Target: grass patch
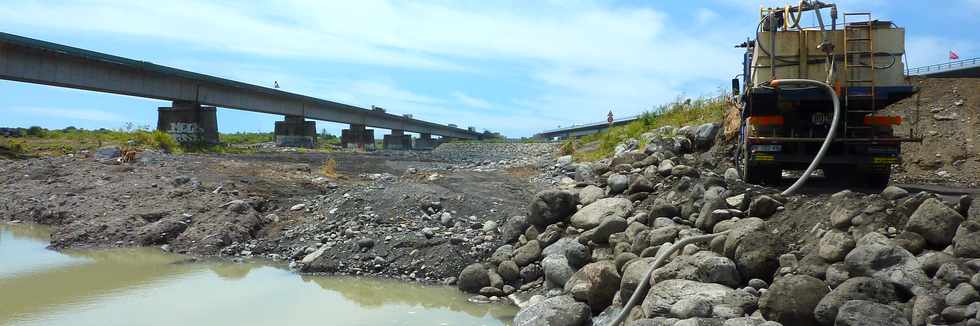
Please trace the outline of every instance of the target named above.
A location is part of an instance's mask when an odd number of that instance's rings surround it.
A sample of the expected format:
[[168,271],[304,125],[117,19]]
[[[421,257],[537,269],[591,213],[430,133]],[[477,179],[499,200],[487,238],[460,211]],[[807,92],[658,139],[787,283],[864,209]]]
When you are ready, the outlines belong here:
[[[683,100],[679,99],[642,114],[640,118],[625,125],[611,128],[598,133],[570,139],[562,144],[562,155],[573,155],[577,161],[594,161],[611,155],[614,151],[616,145],[630,138],[639,139],[640,134],[665,126],[673,126],[677,127],[721,121],[728,104],[725,95],[705,97],[695,99]],[[584,151],[575,148],[590,147],[595,149]],[[641,140],[641,147],[647,145]],[[584,146],[588,144],[598,146]]]

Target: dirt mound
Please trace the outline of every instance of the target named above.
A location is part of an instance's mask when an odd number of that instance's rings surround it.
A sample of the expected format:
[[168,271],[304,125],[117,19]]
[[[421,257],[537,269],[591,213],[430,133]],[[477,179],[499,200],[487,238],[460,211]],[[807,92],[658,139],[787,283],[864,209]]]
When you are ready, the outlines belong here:
[[918,106],[918,124],[916,132],[923,138],[922,143],[906,143],[902,145],[903,163],[897,167],[893,180],[896,182],[907,183],[955,184],[972,188],[980,185],[980,148],[976,145],[980,137],[980,79],[960,78],[915,78],[912,83],[919,88],[918,98],[912,97],[892,105],[881,113],[902,116],[905,122],[897,132],[905,134],[914,126]]

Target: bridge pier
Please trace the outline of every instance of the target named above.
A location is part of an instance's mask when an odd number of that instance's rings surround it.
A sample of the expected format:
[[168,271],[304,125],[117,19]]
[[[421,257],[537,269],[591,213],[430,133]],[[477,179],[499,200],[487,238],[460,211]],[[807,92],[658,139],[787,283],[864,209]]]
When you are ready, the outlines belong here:
[[419,138],[415,140],[414,149],[429,150],[434,149],[438,145],[438,141],[432,138],[430,134],[426,133],[422,133]]
[[393,129],[389,135],[385,135],[383,139],[383,145],[384,149],[403,150],[408,150],[412,149],[412,137],[409,135],[405,135],[403,130]]
[[274,138],[276,146],[283,147],[296,147],[313,148],[316,144],[316,125],[315,121],[306,121],[304,117],[300,116],[292,116],[286,115],[284,121],[275,121]]
[[347,148],[367,150],[370,149],[374,149],[374,129],[367,129],[365,125],[359,124],[351,124],[349,129],[345,129],[341,130],[341,146]]
[[182,144],[191,144],[196,143],[215,144],[219,143],[219,139],[217,125],[216,108],[212,106],[203,106],[198,103],[186,101],[173,101],[172,107],[158,107],[158,119],[157,130],[168,132],[178,142]]

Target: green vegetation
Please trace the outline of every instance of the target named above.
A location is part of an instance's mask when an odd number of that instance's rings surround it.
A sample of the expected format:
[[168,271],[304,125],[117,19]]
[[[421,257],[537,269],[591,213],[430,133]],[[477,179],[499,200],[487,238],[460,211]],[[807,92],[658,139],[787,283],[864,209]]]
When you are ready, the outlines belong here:
[[258,132],[236,132],[238,133],[223,134],[219,135],[221,142],[228,144],[253,144],[265,142],[270,142],[274,141],[274,135],[270,132],[266,133]]
[[[574,155],[578,161],[592,161],[606,157],[613,153],[616,145],[630,138],[640,139],[641,134],[663,126],[681,126],[702,124],[708,122],[717,122],[722,120],[727,103],[724,95],[685,100],[678,99],[672,102],[645,113],[638,119],[626,125],[614,127],[598,133],[577,138],[572,138],[565,141],[560,148],[561,155]],[[641,147],[647,145],[641,140]]]

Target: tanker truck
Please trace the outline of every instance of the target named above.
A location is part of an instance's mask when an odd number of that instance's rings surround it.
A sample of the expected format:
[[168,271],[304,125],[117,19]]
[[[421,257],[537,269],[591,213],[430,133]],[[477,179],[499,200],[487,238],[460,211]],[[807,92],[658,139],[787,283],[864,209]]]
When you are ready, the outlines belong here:
[[[818,1],[802,1],[799,5],[774,8],[762,8],[754,37],[735,47],[745,48],[742,73],[733,80],[733,96],[738,119],[738,139],[734,162],[745,181],[758,184],[776,184],[780,182],[783,170],[803,170],[817,161],[812,171],[821,170],[828,179],[861,181],[865,186],[882,187],[889,182],[892,165],[900,163],[902,142],[920,141],[913,127],[904,135],[897,134],[896,127],[904,123],[917,123],[918,117],[903,122],[903,117],[878,114],[887,106],[917,93],[906,76],[904,61],[904,29],[889,21],[874,20],[869,12],[844,12],[839,15],[837,5]],[[817,25],[804,27],[800,21],[814,21]]]

